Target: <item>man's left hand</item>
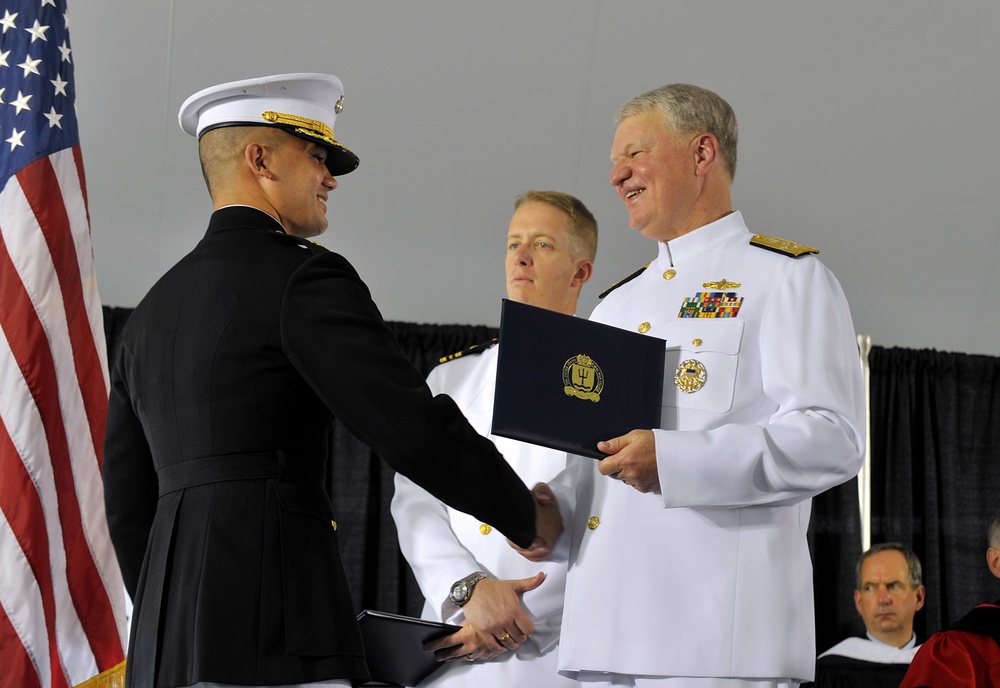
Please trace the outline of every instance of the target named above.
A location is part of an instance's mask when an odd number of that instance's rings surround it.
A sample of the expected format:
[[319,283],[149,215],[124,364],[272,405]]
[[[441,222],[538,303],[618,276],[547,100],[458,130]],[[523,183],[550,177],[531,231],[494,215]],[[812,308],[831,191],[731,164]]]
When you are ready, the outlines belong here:
[[624,435],[598,443],[598,450],[610,455],[598,462],[598,468],[602,474],[618,480],[642,493],[653,492],[659,494],[661,491],[656,458],[654,433],[650,430],[634,430]]

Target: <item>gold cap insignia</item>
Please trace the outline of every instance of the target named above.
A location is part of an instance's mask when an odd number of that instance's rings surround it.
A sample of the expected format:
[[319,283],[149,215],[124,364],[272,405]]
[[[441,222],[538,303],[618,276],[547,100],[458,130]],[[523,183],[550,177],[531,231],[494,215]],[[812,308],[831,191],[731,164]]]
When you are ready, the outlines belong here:
[[702,389],[707,379],[707,371],[705,367],[701,362],[694,359],[689,359],[680,363],[675,372],[674,380],[675,384],[681,392],[688,394],[696,392]]
[[264,120],[274,124],[291,126],[299,133],[332,145],[341,145],[335,140],[333,129],[321,121],[299,116],[271,111],[265,111],[261,115]]
[[596,402],[600,402],[600,395],[604,386],[604,378],[602,370],[590,357],[583,354],[580,354],[567,360],[564,365],[562,375],[564,386],[564,391],[566,395]]
[[341,95],[334,107],[335,114],[339,115],[342,111],[344,106],[344,97],[345,96]]

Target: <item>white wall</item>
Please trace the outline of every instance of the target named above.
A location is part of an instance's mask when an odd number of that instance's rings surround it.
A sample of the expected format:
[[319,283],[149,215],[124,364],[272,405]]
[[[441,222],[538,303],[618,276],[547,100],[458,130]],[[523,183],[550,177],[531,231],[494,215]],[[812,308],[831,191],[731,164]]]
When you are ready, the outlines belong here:
[[176,110],[189,93],[222,81],[291,71],[326,71],[340,76],[348,94],[336,135],[362,158],[359,170],[342,179],[330,206],[331,229],[319,241],[350,258],[368,283],[386,318],[418,323],[498,323],[505,232],[515,195],[529,188],[551,188],[578,194],[594,212],[601,229],[596,275],[585,291],[580,313],[589,314],[603,288],[653,258],[655,247],[628,228],[624,211],[607,181],[614,110],[630,96],[672,81],[692,82],[715,90],[732,104],[740,121],[741,137],[734,200],[753,230],[817,246],[846,289],[858,332],[870,334],[877,345],[1000,355],[1000,196],[998,192],[1000,4],[991,0],[843,0],[818,4],[789,0],[567,0],[487,2],[424,0],[418,2],[306,0],[176,0],[160,3],[125,0],[69,0],[82,143],[88,179],[94,248],[104,304],[133,307],[159,275],[193,246],[203,233],[211,206],[198,169],[196,145],[176,124]]

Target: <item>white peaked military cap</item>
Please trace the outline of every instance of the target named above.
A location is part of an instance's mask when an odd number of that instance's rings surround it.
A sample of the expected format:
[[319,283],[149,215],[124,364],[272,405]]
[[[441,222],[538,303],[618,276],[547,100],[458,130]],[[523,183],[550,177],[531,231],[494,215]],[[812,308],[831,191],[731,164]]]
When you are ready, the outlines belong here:
[[188,134],[199,138],[206,132],[216,128],[231,126],[267,126],[279,128],[295,136],[321,144],[328,149],[327,166],[332,175],[346,174],[356,169],[359,163],[358,157],[334,138],[334,122],[344,106],[344,91],[341,81],[333,75],[317,73],[291,73],[230,82],[204,89],[190,96],[181,106],[178,117],[181,128]]

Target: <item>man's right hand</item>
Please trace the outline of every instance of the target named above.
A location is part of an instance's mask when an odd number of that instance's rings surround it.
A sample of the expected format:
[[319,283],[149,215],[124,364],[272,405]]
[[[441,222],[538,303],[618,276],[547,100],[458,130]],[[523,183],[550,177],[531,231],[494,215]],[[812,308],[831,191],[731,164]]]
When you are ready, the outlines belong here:
[[550,558],[554,546],[563,529],[562,517],[554,494],[547,484],[539,483],[531,490],[535,499],[536,515],[536,537],[529,549],[522,549],[512,542],[508,541],[513,548],[528,560],[536,562],[544,561]]

